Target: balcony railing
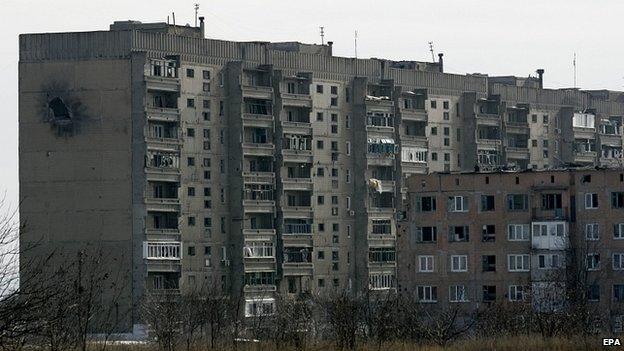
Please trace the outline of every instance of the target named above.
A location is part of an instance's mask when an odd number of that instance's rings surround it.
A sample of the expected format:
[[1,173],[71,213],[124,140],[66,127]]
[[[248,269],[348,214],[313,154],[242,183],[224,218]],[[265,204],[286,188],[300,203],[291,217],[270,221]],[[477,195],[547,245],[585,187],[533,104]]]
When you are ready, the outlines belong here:
[[284,234],[311,234],[312,232],[312,225],[310,224],[285,224],[284,227]]

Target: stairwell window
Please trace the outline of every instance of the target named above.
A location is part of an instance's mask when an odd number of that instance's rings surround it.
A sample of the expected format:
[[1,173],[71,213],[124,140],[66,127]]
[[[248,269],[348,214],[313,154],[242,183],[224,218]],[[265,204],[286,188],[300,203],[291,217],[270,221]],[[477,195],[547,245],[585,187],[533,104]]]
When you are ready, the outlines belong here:
[[466,197],[462,196],[452,196],[448,198],[448,204],[449,212],[468,212],[468,200]]

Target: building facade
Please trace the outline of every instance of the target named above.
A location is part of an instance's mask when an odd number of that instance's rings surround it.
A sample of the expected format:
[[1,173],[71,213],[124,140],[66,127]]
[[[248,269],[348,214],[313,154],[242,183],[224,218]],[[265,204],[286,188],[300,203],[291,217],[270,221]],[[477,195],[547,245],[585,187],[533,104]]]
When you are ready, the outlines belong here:
[[[397,224],[407,199],[405,178],[415,174],[509,167],[541,169],[570,163],[619,165],[622,154],[622,117],[624,110],[621,93],[541,89],[541,79],[443,73],[442,55],[438,63],[333,57],[332,46],[294,43],[236,42],[204,39],[203,24],[199,28],[129,21],[113,23],[108,31],[71,33],[26,34],[20,37],[19,111],[21,219],[32,228],[21,237],[22,243],[44,242],[42,249],[60,248],[69,252],[88,244],[105,247],[109,257],[128,269],[126,297],[133,311],[147,290],[177,292],[207,285],[244,296],[247,316],[272,310],[274,293],[294,294],[331,289],[397,289]],[[135,312],[128,324],[138,322]]]
[[397,241],[399,276],[399,290],[404,293],[413,293],[420,301],[445,306],[454,305],[477,306],[483,303],[499,301],[533,301],[535,308],[544,308],[557,300],[551,294],[559,292],[564,300],[563,290],[570,286],[570,277],[578,277],[583,294],[590,304],[610,312],[620,327],[624,304],[624,240],[624,173],[621,169],[589,169],[511,172],[414,175],[408,181],[409,200],[407,221],[401,223]]

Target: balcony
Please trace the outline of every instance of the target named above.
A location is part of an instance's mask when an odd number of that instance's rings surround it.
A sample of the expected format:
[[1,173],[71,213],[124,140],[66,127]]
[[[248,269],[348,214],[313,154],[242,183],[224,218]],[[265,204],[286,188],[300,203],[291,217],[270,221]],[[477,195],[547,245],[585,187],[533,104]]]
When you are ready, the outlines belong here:
[[242,93],[244,98],[249,98],[269,100],[273,100],[273,88],[270,86],[262,86],[242,85]]
[[180,92],[180,82],[179,78],[173,77],[167,77],[159,76],[147,75],[144,77],[145,81],[147,90],[163,91],[174,92]]
[[477,139],[477,141],[478,149],[487,150],[499,150],[503,142],[499,139]]
[[622,137],[622,135],[616,134],[602,134],[601,132],[600,137],[600,143],[601,145],[605,145],[613,147],[617,147],[621,148],[623,144]]
[[243,177],[244,183],[251,184],[270,184],[275,185],[275,172],[243,172]]
[[478,125],[491,126],[499,126],[501,122],[500,114],[492,113],[476,112],[478,113],[475,113],[476,120],[476,124]]
[[282,208],[283,218],[295,218],[306,219],[313,218],[313,211],[311,205],[305,206],[293,206],[284,205]]
[[428,148],[428,140],[426,136],[424,135],[415,135],[401,134],[400,138],[402,139],[400,141],[402,146],[414,147],[418,147],[426,149]]
[[392,101],[389,97],[385,96],[377,96],[367,95],[365,98],[365,104],[367,108],[378,108],[382,107],[387,108],[390,112],[394,106],[394,101]]
[[403,120],[410,121],[423,122],[427,122],[428,120],[428,116],[427,112],[424,108],[422,109],[411,109],[401,108],[400,111],[401,119]]
[[389,153],[367,153],[367,162],[369,166],[390,166],[394,165],[395,159],[395,154]]
[[243,151],[244,155],[253,156],[273,156],[274,154],[275,148],[274,144],[270,143],[259,143],[245,142],[241,145],[243,146]]
[[526,160],[530,159],[530,152],[528,148],[529,147],[508,147],[510,146],[506,147],[506,153],[507,159],[526,159]]
[[596,137],[596,131],[594,127],[580,127],[576,126],[574,127],[573,128],[574,138],[579,139],[595,139]]
[[285,93],[281,93],[282,105],[287,106],[299,107],[312,108],[312,100],[310,95],[308,94]]
[[147,211],[170,212],[180,212],[180,202],[178,198],[157,198],[149,197],[145,199],[145,203]]
[[266,229],[264,228],[260,229],[256,229],[244,228],[243,231],[243,235],[246,236],[275,236],[276,234],[276,230],[274,229]]
[[175,122],[180,123],[180,112],[178,108],[154,107],[148,106],[146,109],[147,120],[152,121]]
[[532,222],[532,249],[541,250],[565,250],[569,248],[570,244],[568,233],[568,224],[564,221],[544,221],[540,222]]
[[277,291],[277,289],[275,285],[267,284],[263,285],[245,285],[243,289],[244,293],[251,294],[257,293],[260,294],[264,294],[273,292]]
[[284,276],[301,276],[312,275],[314,272],[314,265],[312,262],[312,251],[307,247],[284,247],[284,260],[282,266]]
[[282,180],[283,190],[309,191],[313,191],[313,185],[312,178],[283,178]]
[[532,207],[532,218],[536,220],[568,220],[569,218],[568,207],[564,207],[552,209],[543,209],[539,207]]
[[243,113],[242,116],[243,126],[246,127],[272,128],[274,119],[273,115],[269,114],[261,114],[247,113]]
[[597,153],[598,152],[592,151],[576,151],[574,155],[574,162],[579,163],[593,163],[596,161]]
[[275,213],[275,200],[258,200],[244,199],[243,201],[244,213]]
[[282,121],[281,123],[283,132],[289,134],[295,134],[312,135],[312,130],[311,123],[307,122]]
[[308,150],[286,149],[282,149],[282,156],[284,162],[307,163],[313,163],[313,154],[312,150]]

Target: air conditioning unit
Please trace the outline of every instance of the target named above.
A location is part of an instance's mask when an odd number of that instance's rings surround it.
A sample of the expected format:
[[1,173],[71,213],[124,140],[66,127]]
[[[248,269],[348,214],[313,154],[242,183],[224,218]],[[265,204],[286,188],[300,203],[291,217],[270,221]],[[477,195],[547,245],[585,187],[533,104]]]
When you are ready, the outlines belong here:
[[354,210],[350,210],[349,212],[349,216],[354,216],[355,215],[355,211]]

